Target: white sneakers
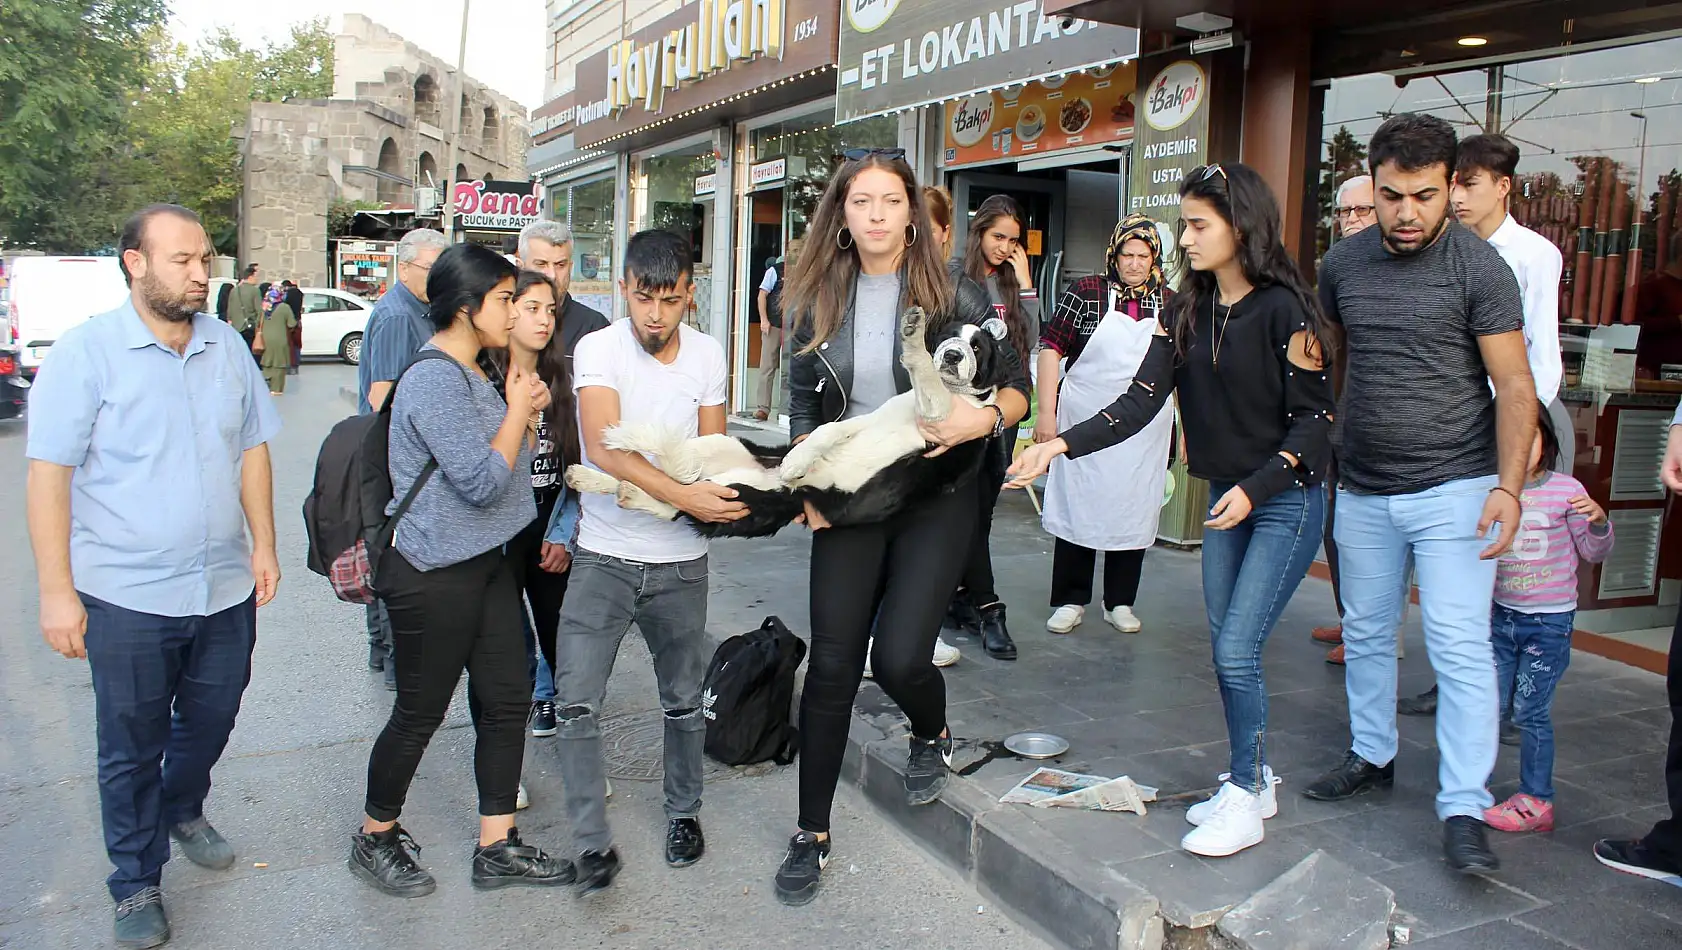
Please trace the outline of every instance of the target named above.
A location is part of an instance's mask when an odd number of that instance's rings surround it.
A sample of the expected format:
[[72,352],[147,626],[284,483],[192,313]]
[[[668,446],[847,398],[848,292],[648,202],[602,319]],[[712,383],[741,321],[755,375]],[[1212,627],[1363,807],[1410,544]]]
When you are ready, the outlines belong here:
[[[1262,818],[1270,819],[1276,816],[1278,811],[1277,794],[1277,787],[1282,783],[1282,779],[1276,777],[1270,766],[1264,766],[1264,790],[1260,796],[1262,805]],[[1195,827],[1201,825],[1213,810],[1219,793],[1208,800],[1193,806],[1187,811],[1186,820]],[[1219,782],[1228,783],[1231,777],[1230,773],[1223,773],[1217,777]]]
[[527,790],[521,780],[518,787],[516,810],[524,810],[530,807],[530,802]]
[[[937,641],[934,648],[933,657],[934,666],[942,668],[949,667],[957,663],[961,657],[959,649],[948,644],[942,638],[937,635]],[[864,678],[868,679],[873,678],[870,657],[874,642],[872,638],[867,646],[867,652],[863,672]]]
[[1263,795],[1252,794],[1227,781],[1209,804],[1210,808],[1200,816],[1202,823],[1182,838],[1181,847],[1191,853],[1207,857],[1226,857],[1260,843],[1264,837],[1263,810]]
[[1135,634],[1140,632],[1142,628],[1142,623],[1128,606],[1120,606],[1105,612],[1105,620],[1122,633],[1129,634]]
[[1048,620],[1046,626],[1048,631],[1055,634],[1068,634],[1083,622],[1086,607],[1079,605],[1064,605],[1057,608]]

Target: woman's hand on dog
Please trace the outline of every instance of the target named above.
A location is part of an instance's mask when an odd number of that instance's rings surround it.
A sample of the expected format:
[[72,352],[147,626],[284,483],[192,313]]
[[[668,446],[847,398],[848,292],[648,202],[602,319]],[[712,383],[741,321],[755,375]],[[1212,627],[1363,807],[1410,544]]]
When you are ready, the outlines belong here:
[[804,502],[805,512],[794,519],[795,524],[805,524],[811,530],[816,531],[831,528],[831,524],[808,500]]
[[1067,443],[1060,436],[1047,441],[1038,443],[1023,450],[1007,470],[1008,479],[1004,487],[1016,489],[1029,487],[1038,478],[1046,473],[1052,460],[1059,455],[1066,453],[1068,449]]
[[999,415],[992,407],[978,407],[962,399],[953,399],[950,414],[943,421],[931,422],[922,419],[918,419],[918,430],[926,442],[936,447],[924,455],[931,458],[941,455],[951,448],[973,440],[987,437],[991,435]]
[[750,511],[743,503],[734,500],[738,493],[733,489],[708,481],[700,481],[682,487],[677,497],[671,501],[673,505],[697,520],[710,523],[726,523],[736,521],[747,515]]

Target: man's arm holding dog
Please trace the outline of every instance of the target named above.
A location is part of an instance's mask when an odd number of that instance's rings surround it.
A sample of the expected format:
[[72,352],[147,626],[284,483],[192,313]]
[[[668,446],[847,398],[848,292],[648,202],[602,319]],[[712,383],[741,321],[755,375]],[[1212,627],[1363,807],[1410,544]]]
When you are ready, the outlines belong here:
[[[604,430],[620,422],[619,393],[609,386],[586,386],[577,391],[582,430],[589,460],[614,478],[632,483],[654,498],[703,521],[724,522],[737,520],[747,514],[747,507],[734,500],[737,492],[724,486],[704,481],[689,485],[680,484],[659,470],[640,454],[607,448],[603,441]],[[710,434],[705,427],[707,412],[702,410],[703,434]],[[722,410],[717,421],[717,431],[723,431]]]

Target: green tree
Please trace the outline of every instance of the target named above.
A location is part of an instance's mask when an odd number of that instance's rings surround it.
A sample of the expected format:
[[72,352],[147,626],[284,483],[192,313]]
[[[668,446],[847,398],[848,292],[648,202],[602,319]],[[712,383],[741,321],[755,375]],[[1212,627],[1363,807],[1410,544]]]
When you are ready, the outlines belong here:
[[1367,173],[1367,149],[1346,126],[1340,126],[1327,145],[1327,155],[1320,179],[1317,198],[1320,215],[1317,227],[1317,256],[1323,256],[1331,242],[1337,188],[1346,180]]
[[7,0],[0,10],[0,244],[25,245],[56,252],[83,252],[112,245],[120,221],[133,207],[135,194],[124,173],[127,155],[123,133],[129,91],[140,85],[148,53],[142,37],[163,23],[167,14],[165,0]]

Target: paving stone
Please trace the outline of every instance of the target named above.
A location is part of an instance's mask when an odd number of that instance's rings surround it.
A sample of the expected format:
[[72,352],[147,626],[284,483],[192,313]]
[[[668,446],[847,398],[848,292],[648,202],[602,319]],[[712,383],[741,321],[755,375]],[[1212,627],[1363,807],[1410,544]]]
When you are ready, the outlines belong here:
[[[1653,913],[1645,904],[1601,897],[1587,897],[1570,900],[1518,916],[1516,922],[1583,948],[1618,948],[1622,950],[1671,950],[1682,945],[1682,922]],[[1659,887],[1654,889],[1652,900],[1676,900],[1671,895],[1659,893],[1668,890],[1682,895],[1682,889]]]
[[1164,919],[1174,926],[1194,928],[1212,926],[1232,907],[1246,900],[1307,857],[1313,851],[1302,844],[1290,840],[1270,840],[1230,857],[1217,859],[1203,858],[1177,849],[1116,867],[1131,878],[1146,884],[1159,901]]
[[1544,903],[1505,884],[1499,875],[1489,878],[1456,874],[1447,867],[1439,854],[1435,858],[1378,873],[1372,878],[1394,891],[1397,907],[1416,923],[1413,929],[1415,940],[1437,936],[1492,921],[1509,918],[1542,907]]
[[1389,925],[1396,906],[1392,891],[1320,851],[1316,851],[1222,917],[1217,926],[1220,933],[1245,950],[1312,950],[1335,947],[1345,950],[1387,950],[1390,944]]
[[1576,950],[1573,945],[1562,942],[1535,930],[1507,921],[1495,921],[1428,940],[1413,940],[1409,945],[1428,950]]

